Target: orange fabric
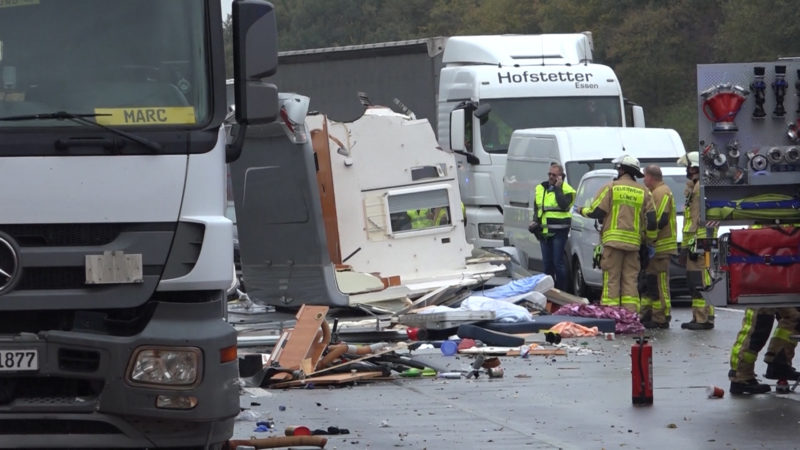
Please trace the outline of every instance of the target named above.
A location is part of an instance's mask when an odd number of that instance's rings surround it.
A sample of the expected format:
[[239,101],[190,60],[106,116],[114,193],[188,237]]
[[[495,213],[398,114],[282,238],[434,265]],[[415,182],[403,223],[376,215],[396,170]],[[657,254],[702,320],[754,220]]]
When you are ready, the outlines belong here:
[[599,334],[599,330],[597,326],[589,327],[577,324],[573,322],[564,321],[557,324],[550,328],[550,331],[559,333],[563,338],[576,337],[587,337],[596,336]]

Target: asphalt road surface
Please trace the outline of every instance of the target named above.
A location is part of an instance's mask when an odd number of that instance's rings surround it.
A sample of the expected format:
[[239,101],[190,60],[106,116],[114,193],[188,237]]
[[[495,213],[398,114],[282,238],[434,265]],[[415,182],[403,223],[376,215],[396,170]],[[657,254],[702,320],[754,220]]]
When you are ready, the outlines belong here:
[[[328,449],[565,449],[739,449],[760,448],[779,449],[798,448],[800,425],[800,393],[780,394],[773,393],[748,397],[731,396],[728,390],[729,352],[741,325],[742,311],[717,309],[715,330],[708,331],[680,330],[680,322],[690,319],[690,308],[674,308],[671,329],[652,331],[654,403],[648,407],[632,405],[631,355],[632,336],[616,335],[614,341],[599,337],[565,339],[568,356],[501,357],[504,378],[452,379],[422,378],[401,378],[333,388],[247,389],[240,399],[244,410],[236,424],[234,439],[282,436],[287,426],[302,425],[311,429],[346,428],[350,434],[328,436]],[[444,356],[437,348],[412,352],[414,358],[447,370],[468,369],[472,356]],[[709,399],[705,391],[710,384],[726,389],[723,398]],[[273,421],[273,431],[255,432],[257,421]],[[763,350],[757,364],[757,373],[764,373]]]

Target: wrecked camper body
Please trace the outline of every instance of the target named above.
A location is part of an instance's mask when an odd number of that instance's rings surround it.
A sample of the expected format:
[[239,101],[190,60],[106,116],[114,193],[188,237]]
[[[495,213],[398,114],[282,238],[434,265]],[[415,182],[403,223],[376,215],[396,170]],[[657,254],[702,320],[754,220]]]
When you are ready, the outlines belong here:
[[332,121],[320,114],[305,116],[307,97],[282,93],[282,105],[287,106],[283,131],[274,126],[254,127],[248,133],[242,156],[231,168],[240,239],[243,278],[249,295],[259,303],[277,306],[298,307],[302,304],[345,306],[409,300],[437,290],[450,292],[477,287],[505,267],[472,257],[472,245],[466,242],[454,156],[440,148],[428,120],[417,120],[381,107],[369,107],[361,118],[347,123]]

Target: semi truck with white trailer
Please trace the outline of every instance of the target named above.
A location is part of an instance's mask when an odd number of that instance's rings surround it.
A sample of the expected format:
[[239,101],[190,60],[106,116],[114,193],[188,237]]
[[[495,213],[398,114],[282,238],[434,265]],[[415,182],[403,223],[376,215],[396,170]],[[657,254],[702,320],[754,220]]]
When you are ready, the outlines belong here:
[[701,226],[711,230],[718,226],[733,225],[740,227],[718,237],[711,233],[705,233],[712,238],[697,239],[692,252],[704,260],[710,271],[712,282],[703,292],[705,299],[715,305],[741,307],[800,306],[800,133],[800,59],[792,58],[773,61],[697,65],[697,90],[701,208]]
[[322,112],[334,120],[346,122],[361,116],[367,104],[383,105],[430,121],[436,130],[440,146],[457,153],[459,185],[465,210],[467,239],[477,248],[503,246],[502,180],[511,131],[524,128],[568,126],[644,126],[643,110],[638,105],[627,108],[617,76],[610,67],[593,63],[591,33],[568,34],[458,36],[279,52],[280,71],[272,78],[285,91],[298,92],[311,98],[309,110]]
[[[233,422],[240,410],[236,331],[225,321],[225,291],[232,283],[232,224],[225,216],[225,161],[235,159],[240,142],[228,145],[222,124],[227,112],[225,97],[225,64],[221,9],[219,0],[123,0],[112,3],[96,0],[34,0],[0,2],[0,260],[0,448],[221,448],[233,434]],[[260,0],[233,1],[233,38],[238,122],[242,126],[272,121],[277,113],[277,88],[262,81],[277,65],[276,21],[273,6]]]

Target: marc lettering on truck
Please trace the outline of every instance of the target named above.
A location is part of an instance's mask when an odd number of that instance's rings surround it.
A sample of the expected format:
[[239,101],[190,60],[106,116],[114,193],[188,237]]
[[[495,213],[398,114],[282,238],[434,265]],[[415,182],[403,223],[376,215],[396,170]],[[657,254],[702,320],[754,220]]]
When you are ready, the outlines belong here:
[[594,89],[599,88],[599,84],[591,82],[594,74],[590,73],[572,72],[567,71],[565,72],[531,72],[525,71],[521,73],[498,72],[498,81],[500,84],[507,83],[541,83],[556,82],[563,83],[565,82],[574,83],[576,89]]
[[195,124],[195,112],[193,107],[133,107],[131,108],[95,108],[96,120],[99,123],[105,125],[156,125]]

